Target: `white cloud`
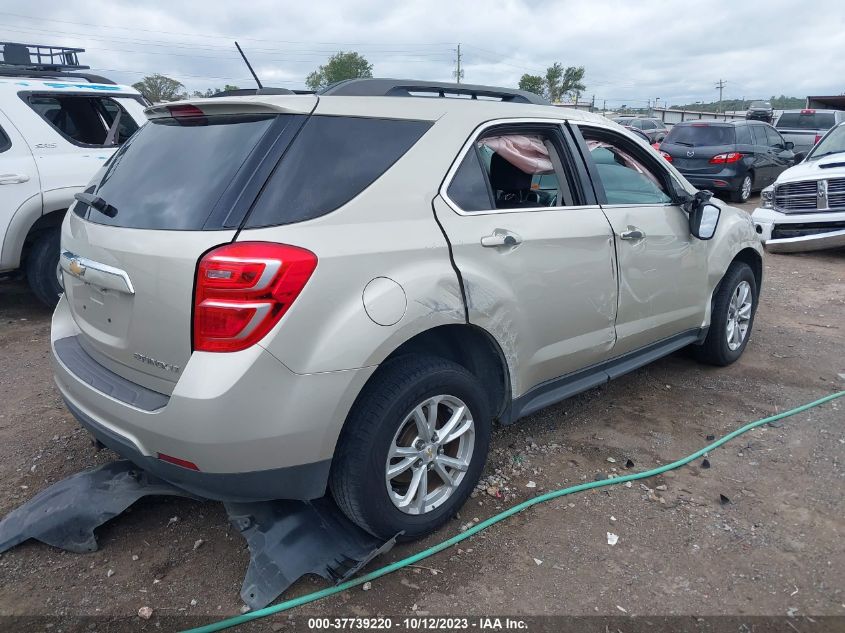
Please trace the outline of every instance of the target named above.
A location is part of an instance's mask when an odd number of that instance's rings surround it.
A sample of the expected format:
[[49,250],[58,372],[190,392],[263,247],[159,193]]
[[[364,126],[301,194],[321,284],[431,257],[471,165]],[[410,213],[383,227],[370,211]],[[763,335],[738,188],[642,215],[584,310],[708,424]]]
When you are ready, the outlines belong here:
[[138,2],[78,0],[72,3],[44,0],[36,7],[20,0],[6,0],[0,13],[0,39],[85,47],[84,62],[121,82],[131,83],[155,71],[180,79],[191,90],[231,83],[251,85],[250,77],[231,42],[238,39],[266,84],[303,88],[305,76],[337,50],[358,50],[374,64],[374,74],[450,81],[456,43],[462,42],[465,82],[515,86],[524,71],[539,74],[554,61],[586,67],[587,94],[612,105],[644,103],[647,99],[673,103],[714,100],[716,80],[726,79],[725,97],[757,98],[778,95],[837,94],[845,90],[838,71],[845,56],[845,14],[839,1],[823,0],[808,5],[784,0],[753,2],[714,0],[704,3],[629,2],[606,0],[553,2],[522,0],[500,2],[416,0],[394,3],[361,0],[284,3],[261,0],[249,2]]

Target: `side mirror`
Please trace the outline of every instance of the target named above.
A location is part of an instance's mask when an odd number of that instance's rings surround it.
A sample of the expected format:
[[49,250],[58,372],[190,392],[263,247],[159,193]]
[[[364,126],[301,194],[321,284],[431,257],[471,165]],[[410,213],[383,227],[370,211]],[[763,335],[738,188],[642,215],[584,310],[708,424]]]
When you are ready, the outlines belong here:
[[788,141],[786,141],[785,146],[786,149],[789,150],[793,150],[794,148],[794,142]]
[[710,191],[699,191],[684,203],[684,209],[689,215],[689,219],[690,233],[699,240],[711,240],[715,234],[720,217],[721,209],[710,201],[713,195]]

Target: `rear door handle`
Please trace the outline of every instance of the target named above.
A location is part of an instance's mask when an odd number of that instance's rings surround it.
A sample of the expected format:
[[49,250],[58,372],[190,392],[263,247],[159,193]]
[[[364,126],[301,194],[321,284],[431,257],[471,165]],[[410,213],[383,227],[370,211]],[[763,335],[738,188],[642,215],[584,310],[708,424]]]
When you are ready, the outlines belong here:
[[0,185],[17,184],[23,183],[29,181],[29,176],[25,174],[0,174]]
[[637,228],[638,227],[629,226],[627,231],[622,232],[620,235],[621,239],[630,241],[643,239],[646,237],[644,232]]
[[481,238],[481,245],[485,247],[516,246],[522,242],[522,238],[518,235],[509,231],[501,229],[496,229],[492,234]]

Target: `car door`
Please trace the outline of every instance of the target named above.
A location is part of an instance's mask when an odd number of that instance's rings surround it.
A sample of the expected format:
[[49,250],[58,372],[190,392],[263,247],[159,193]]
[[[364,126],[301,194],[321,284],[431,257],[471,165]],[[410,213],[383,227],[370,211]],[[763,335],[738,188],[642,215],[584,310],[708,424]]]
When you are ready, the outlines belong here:
[[775,181],[780,174],[794,164],[794,151],[785,148],[787,147],[783,138],[775,128],[771,126],[764,126],[766,131],[769,148],[768,150],[772,166],[771,179],[770,183]]
[[754,159],[753,166],[756,175],[756,179],[760,184],[760,188],[764,188],[774,180],[773,176],[774,166],[768,143],[768,137],[765,126],[761,124],[750,125],[752,135]]
[[598,125],[581,124],[573,129],[583,153],[595,187],[597,197],[614,231],[619,271],[619,288],[614,357],[665,339],[695,336],[704,321],[708,299],[706,253],[705,244],[690,235],[687,215],[681,207],[674,178],[658,158],[624,135]]
[[454,263],[459,272],[470,322],[494,335],[510,367],[512,395],[516,398],[535,386],[609,358],[613,347],[617,297],[616,265],[612,229],[589,188],[585,188],[586,174],[582,163],[573,159],[571,143],[563,137],[560,125],[541,120],[515,123],[490,122],[475,132],[461,151],[434,202],[435,215],[450,242]]
[[10,233],[9,228],[17,211],[23,211],[33,222],[42,213],[42,202],[39,175],[33,155],[23,137],[7,117],[0,111],[0,246],[2,250],[0,257],[0,270],[17,266],[23,238],[15,239]]

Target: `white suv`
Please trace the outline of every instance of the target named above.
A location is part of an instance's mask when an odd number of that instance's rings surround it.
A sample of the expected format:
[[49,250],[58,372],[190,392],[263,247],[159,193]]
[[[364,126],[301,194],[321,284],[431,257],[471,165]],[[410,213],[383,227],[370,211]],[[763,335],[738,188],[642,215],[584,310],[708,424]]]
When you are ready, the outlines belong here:
[[[61,290],[58,277],[59,227],[73,198],[120,145],[146,121],[143,112],[146,102],[132,87],[117,85],[105,78],[61,69],[84,68],[76,64],[63,64],[60,69],[44,70],[57,64],[34,64],[15,56],[15,52],[41,48],[0,42],[3,55],[0,64],[0,274],[24,267],[30,285],[39,299],[51,306],[55,305]],[[58,49],[66,55],[81,49]]]
[[538,96],[512,90],[388,80],[352,80],[317,95],[233,97],[157,106],[146,110],[150,119],[100,171],[65,218],[61,240],[65,292],[54,314],[51,335],[56,382],[70,410],[99,440],[149,471],[198,494],[222,500],[313,499],[330,490],[347,515],[374,535],[419,537],[452,516],[474,488],[484,466],[493,420],[506,424],[691,344],[704,361],[725,365],[739,358],[749,340],[762,279],[762,248],[748,215],[697,191],[651,147],[605,117],[543,105]]

